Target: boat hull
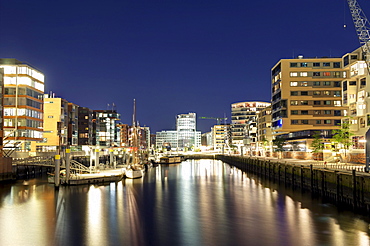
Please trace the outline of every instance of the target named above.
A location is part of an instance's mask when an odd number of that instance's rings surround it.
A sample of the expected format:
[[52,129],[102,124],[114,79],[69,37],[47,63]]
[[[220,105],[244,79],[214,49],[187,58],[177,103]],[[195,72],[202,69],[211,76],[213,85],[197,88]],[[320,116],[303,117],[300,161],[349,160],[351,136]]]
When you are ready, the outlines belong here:
[[128,169],[130,170],[126,170],[125,177],[126,175],[126,178],[134,179],[137,178],[141,178],[143,175],[142,170],[132,170]]

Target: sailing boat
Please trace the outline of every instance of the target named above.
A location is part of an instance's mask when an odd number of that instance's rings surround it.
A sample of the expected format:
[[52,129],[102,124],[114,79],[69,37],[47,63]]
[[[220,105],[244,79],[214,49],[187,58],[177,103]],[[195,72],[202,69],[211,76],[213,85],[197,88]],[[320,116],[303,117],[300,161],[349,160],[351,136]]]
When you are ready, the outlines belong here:
[[141,178],[143,175],[143,164],[141,159],[139,155],[138,127],[136,124],[136,101],[134,98],[134,110],[133,115],[132,136],[132,163],[127,167],[126,172],[126,178],[130,178],[132,179],[137,178]]

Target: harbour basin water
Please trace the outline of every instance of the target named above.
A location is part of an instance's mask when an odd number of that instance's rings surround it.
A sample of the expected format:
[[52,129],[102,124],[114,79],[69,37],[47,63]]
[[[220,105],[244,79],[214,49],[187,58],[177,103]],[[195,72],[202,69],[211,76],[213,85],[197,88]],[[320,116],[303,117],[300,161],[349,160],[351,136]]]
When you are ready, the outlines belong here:
[[0,245],[180,245],[338,245],[369,245],[370,235],[368,218],[338,208],[308,194],[270,182],[242,172],[220,161],[212,160],[189,160],[177,165],[164,165],[153,168],[141,179],[125,179],[121,181],[104,185],[86,185],[55,188],[43,177],[21,180],[11,184],[2,184],[0,188]]

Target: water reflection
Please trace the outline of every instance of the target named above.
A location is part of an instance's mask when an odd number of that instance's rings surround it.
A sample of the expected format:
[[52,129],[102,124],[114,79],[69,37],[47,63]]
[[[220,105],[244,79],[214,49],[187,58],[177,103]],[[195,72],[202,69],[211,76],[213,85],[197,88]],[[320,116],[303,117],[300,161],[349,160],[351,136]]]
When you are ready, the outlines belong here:
[[369,245],[369,223],[363,218],[350,212],[341,211],[334,207],[298,190],[293,190],[243,172],[218,161],[202,160],[185,162],[179,165],[160,166],[151,170],[142,179],[130,180],[96,186],[92,185],[69,187],[61,187],[57,190],[44,179],[33,179],[5,185],[0,188],[0,229],[1,233],[0,245],[190,245]]

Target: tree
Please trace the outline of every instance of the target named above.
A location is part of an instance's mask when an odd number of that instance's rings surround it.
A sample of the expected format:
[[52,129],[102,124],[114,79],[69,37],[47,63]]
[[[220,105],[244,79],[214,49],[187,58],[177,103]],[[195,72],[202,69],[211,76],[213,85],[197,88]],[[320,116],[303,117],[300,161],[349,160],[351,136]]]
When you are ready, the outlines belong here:
[[345,150],[344,155],[347,162],[347,153],[349,149],[352,144],[352,136],[354,135],[350,130],[350,120],[348,119],[346,119],[342,121],[340,129],[336,129],[332,131],[333,135],[333,141],[342,146],[338,146],[341,147]]
[[319,131],[316,131],[313,136],[314,139],[313,140],[311,144],[311,148],[313,149],[313,153],[317,154],[321,152],[324,148],[324,143],[322,141],[321,136]]
[[281,157],[281,153],[284,151],[283,147],[285,143],[285,138],[281,137],[278,137],[276,138],[272,141],[275,148],[274,151],[275,149],[275,151],[280,153],[280,155]]

